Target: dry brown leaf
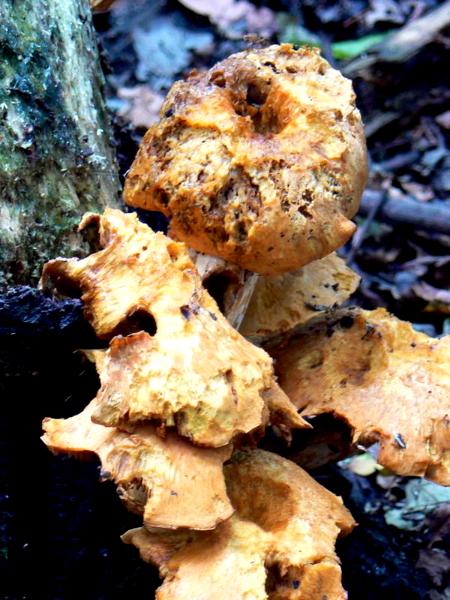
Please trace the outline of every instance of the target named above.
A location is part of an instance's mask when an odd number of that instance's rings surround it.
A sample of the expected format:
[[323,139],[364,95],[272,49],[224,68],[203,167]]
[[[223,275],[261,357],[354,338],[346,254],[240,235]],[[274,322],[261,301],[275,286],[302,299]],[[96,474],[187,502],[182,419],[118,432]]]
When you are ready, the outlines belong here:
[[225,467],[229,495],[236,510],[235,515],[208,534],[198,534],[190,532],[159,532],[154,530],[136,529],[125,533],[123,540],[138,547],[143,559],[156,564],[165,580],[155,596],[159,600],[241,600],[285,599],[296,600],[343,600],[347,597],[340,582],[340,568],[334,549],[336,539],[340,533],[348,533],[354,525],[353,519],[340,500],[313,480],[307,473],[293,463],[274,454],[260,450],[236,453],[231,464]]
[[197,13],[208,17],[212,23],[218,26],[225,35],[237,38],[243,33],[239,26],[234,32],[233,25],[237,23],[246,22],[246,31],[253,33],[257,33],[269,39],[277,30],[277,21],[276,16],[268,7],[257,7],[253,3],[246,0],[202,0],[179,0],[184,6]]
[[367,311],[357,309],[337,312],[311,322],[300,329],[294,337],[269,351],[276,360],[276,370],[282,387],[303,415],[312,416],[328,412],[347,422],[353,433],[353,442],[367,446],[379,440],[380,446],[378,462],[399,475],[423,476],[443,485],[450,485],[450,336],[437,340],[413,330],[410,324],[397,319],[382,309]]
[[115,1],[116,0],[90,0],[92,10],[95,12],[102,12],[108,10],[112,5]]
[[138,85],[133,87],[127,88],[123,87],[118,89],[117,93],[118,97],[126,101],[126,105],[118,110],[118,115],[131,122],[134,127],[141,128],[148,128],[159,119],[159,112],[164,100],[163,96],[150,88],[148,85]]
[[324,257],[346,242],[356,228],[350,219],[356,213],[367,173],[364,134],[351,83],[335,70],[314,50],[306,48],[295,50],[288,44],[234,54],[205,73],[197,73],[173,86],[161,111],[162,119],[148,130],[127,178],[124,195],[127,203],[140,208],[161,211],[171,219],[171,234],[201,252],[220,257],[247,269],[267,276],[295,270],[314,260]]
[[[226,445],[238,434],[247,433],[265,425],[270,418],[267,395],[276,386],[271,358],[261,349],[254,346],[232,328],[205,289],[184,245],[176,242],[140,223],[135,214],[125,214],[117,210],[107,209],[103,216],[89,215],[83,219],[81,228],[93,223],[99,226],[100,244],[104,249],[84,259],[59,259],[49,262],[44,269],[44,280],[50,278],[61,291],[80,286],[87,317],[100,337],[109,337],[115,333],[136,331],[126,336],[118,335],[111,340],[100,369],[101,387],[92,420],[106,426],[119,426],[157,419],[166,426],[175,426],[180,434],[201,445],[216,447]],[[142,316],[155,319],[156,333],[143,330]],[[291,405],[292,426],[306,426]],[[289,400],[284,398],[285,405],[290,406]]]
[[129,510],[143,515],[146,526],[169,528],[187,527],[195,529],[213,529],[217,524],[231,516],[233,509],[227,496],[223,472],[223,464],[231,455],[231,446],[215,449],[203,449],[195,447],[172,432],[162,438],[153,426],[142,426],[127,432],[93,423],[91,418],[96,409],[95,399],[80,414],[67,419],[45,419],[43,423],[44,432],[43,441],[55,453],[65,452],[75,455],[96,454],[101,462],[103,478],[110,479],[117,485],[120,497]]
[[357,289],[360,277],[348,267],[343,260],[334,253],[324,258],[313,262],[295,272],[269,277],[259,277],[242,323],[239,329],[240,333],[252,341],[259,343],[274,335],[283,333],[317,316],[320,312],[342,304]]

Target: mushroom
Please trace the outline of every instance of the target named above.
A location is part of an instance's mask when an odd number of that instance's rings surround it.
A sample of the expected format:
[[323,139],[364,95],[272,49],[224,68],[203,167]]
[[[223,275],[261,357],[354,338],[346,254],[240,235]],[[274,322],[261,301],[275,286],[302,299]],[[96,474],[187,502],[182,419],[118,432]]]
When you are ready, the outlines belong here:
[[367,312],[358,308],[333,312],[311,321],[302,327],[288,340],[268,348],[275,360],[276,370],[281,386],[303,416],[312,417],[327,413],[345,421],[351,430],[353,443],[366,446],[379,442],[378,462],[400,475],[423,476],[443,485],[450,485],[450,336],[437,340],[414,330],[409,323],[403,322],[381,309]]
[[239,330],[241,334],[255,343],[261,344],[273,336],[280,335],[318,315],[322,312],[342,304],[358,287],[360,279],[356,273],[346,266],[344,261],[333,252],[331,255],[313,262],[295,272],[269,277],[259,277],[249,303]]
[[304,48],[296,50],[288,43],[260,49],[251,49],[231,56],[205,72],[193,74],[185,81],[175,83],[161,109],[160,120],[147,131],[125,183],[124,198],[130,206],[160,211],[170,218],[170,236],[185,242],[197,251],[220,257],[245,269],[265,275],[273,275],[296,270],[314,260],[324,257],[345,243],[356,229],[350,220],[356,212],[367,175],[367,156],[362,124],[351,83],[329,65],[316,49]]
[[118,493],[128,509],[143,516],[145,525],[149,527],[207,529],[212,529],[220,522],[228,518],[234,512],[227,495],[223,473],[223,463],[230,457],[231,447],[227,446],[217,449],[205,449],[197,448],[170,431],[163,439],[152,425],[139,426],[127,432],[93,423],[92,416],[98,406],[95,399],[79,414],[67,419],[45,419],[43,423],[44,434],[43,441],[55,453],[67,453],[80,456],[92,454],[97,455],[101,462],[101,474],[103,478],[112,480],[118,487]]
[[190,249],[190,254],[204,286],[217,303],[221,311],[233,327],[238,330],[245,315],[259,277],[257,274],[242,269],[217,257],[206,255]]
[[[205,289],[184,245],[176,242],[140,223],[135,215],[108,208],[103,215],[86,215],[80,228],[93,224],[98,225],[101,250],[84,259],[59,259],[49,262],[44,268],[44,281],[51,279],[58,289],[81,288],[86,315],[99,337],[112,338],[99,370],[101,384],[92,418],[96,423],[113,427],[125,427],[144,422],[157,421],[168,427],[176,427],[178,433],[197,444],[212,447],[225,446],[238,436],[263,428],[270,420],[270,407],[277,385],[274,378],[272,361],[265,351],[252,345],[233,329]],[[280,389],[275,394],[279,406],[281,395],[287,415],[284,419],[285,430],[289,418],[293,427],[307,426]]]
[[308,600],[343,600],[347,597],[340,580],[341,572],[334,548],[336,537],[352,530],[354,521],[340,499],[322,487],[304,471],[293,463],[274,454],[260,450],[236,452],[230,464],[225,467],[228,491],[236,512],[229,520],[217,526],[213,532],[170,532],[141,528],[128,531],[122,539],[138,548],[143,559],[157,565],[164,580],[156,595],[157,600],[190,600],[195,597],[210,600],[246,599],[251,600],[275,599]]

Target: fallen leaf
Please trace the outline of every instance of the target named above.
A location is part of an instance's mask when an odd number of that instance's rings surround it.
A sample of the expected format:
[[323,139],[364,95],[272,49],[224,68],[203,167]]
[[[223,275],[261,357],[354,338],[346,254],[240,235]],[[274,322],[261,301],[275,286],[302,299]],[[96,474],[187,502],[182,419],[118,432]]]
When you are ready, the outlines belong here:
[[421,528],[427,515],[439,508],[449,504],[450,502],[450,489],[429,481],[418,479],[412,479],[404,486],[405,498],[401,501],[393,508],[386,511],[385,516],[386,523],[400,529],[409,530],[416,530]]
[[442,127],[445,129],[450,129],[450,110],[448,110],[435,117],[436,122]]
[[356,57],[366,52],[373,47],[378,45],[392,32],[390,32],[372,34],[359,38],[359,39],[336,42],[331,45],[332,51],[334,58],[341,60],[348,60]]
[[174,78],[185,70],[191,63],[193,51],[202,53],[210,50],[213,43],[213,34],[207,31],[193,30],[187,28],[184,24],[165,16],[159,16],[152,20],[145,29],[141,27],[134,28],[131,33],[134,47],[138,60],[136,75],[140,81],[148,81],[153,89],[158,90],[168,87],[172,84]]
[[[373,29],[374,25],[380,22],[386,23],[384,22],[400,25],[404,24],[406,17],[405,13],[412,3],[406,2],[397,2],[394,0],[369,0],[370,7],[365,11],[364,18],[366,25],[369,30]],[[402,6],[406,4],[406,8]]]
[[417,567],[425,570],[434,584],[437,586],[441,586],[447,579],[450,574],[450,557],[447,551],[437,548],[426,548],[419,551],[419,558],[416,564]]
[[338,464],[348,469],[354,473],[358,475],[366,477],[371,475],[382,469],[382,468],[377,462],[375,458],[369,453],[365,453],[346,459]]
[[450,314],[450,290],[436,288],[421,280],[418,284],[413,285],[412,289],[417,296],[431,303],[427,309],[431,312],[443,312],[446,314]]
[[434,193],[431,187],[427,184],[421,184],[413,181],[407,182],[406,181],[401,183],[403,189],[410,194],[416,199],[422,202],[426,202],[434,198]]
[[140,85],[130,88],[123,87],[118,89],[117,96],[121,99],[126,101],[124,105],[118,111],[118,115],[121,116],[135,127],[140,128],[147,128],[158,120],[159,116],[159,112],[164,100],[162,95],[154,91],[148,85]]
[[179,0],[179,2],[194,12],[207,17],[214,24],[226,34],[233,38],[242,32],[234,29],[237,23],[242,20],[245,24],[243,32],[254,33],[269,37],[277,30],[276,17],[272,10],[266,7],[258,7],[246,0],[216,0],[212,2],[208,0]]

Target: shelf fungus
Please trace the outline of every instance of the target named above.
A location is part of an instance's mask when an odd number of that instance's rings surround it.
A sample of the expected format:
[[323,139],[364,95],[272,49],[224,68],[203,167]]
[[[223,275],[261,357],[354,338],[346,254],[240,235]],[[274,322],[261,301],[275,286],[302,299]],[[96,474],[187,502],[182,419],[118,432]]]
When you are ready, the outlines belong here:
[[[135,214],[127,214],[108,208],[102,216],[90,214],[83,219],[82,228],[93,224],[98,226],[101,250],[83,259],[55,259],[44,267],[43,283],[50,279],[61,292],[76,288],[81,289],[86,315],[99,337],[112,338],[99,370],[101,384],[92,418],[94,422],[107,426],[126,428],[130,425],[151,421],[159,422],[163,427],[175,427],[179,433],[197,444],[212,447],[225,446],[238,436],[264,427],[271,419],[270,411],[272,403],[284,404],[283,428],[307,426],[275,381],[272,360],[265,351],[254,346],[233,329],[206,290],[184,244],[176,242],[139,222]],[[278,418],[280,411],[276,410],[274,416]]]
[[200,252],[221,257],[245,269],[266,275],[273,275],[296,270],[314,260],[324,257],[345,243],[356,228],[350,220],[356,212],[367,175],[366,149],[362,124],[351,83],[329,65],[315,49],[303,48],[296,50],[288,44],[252,49],[229,57],[205,72],[191,74],[188,79],[174,84],[161,110],[160,120],[147,131],[125,183],[125,200],[131,206],[163,212],[170,220],[170,234]]
[[275,360],[279,383],[303,416],[313,417],[327,412],[345,421],[351,430],[354,443],[366,446],[379,442],[378,462],[400,475],[423,476],[443,485],[450,485],[450,336],[434,339],[413,330],[410,324],[399,320],[382,309],[367,311],[354,309],[337,311],[312,321],[298,330],[294,336],[269,350]]
[[207,255],[191,250],[190,254],[204,286],[217,303],[221,311],[233,327],[238,330],[243,320],[259,277],[256,273],[244,270],[237,266],[227,262],[220,258]]
[[249,303],[239,330],[242,335],[256,343],[262,343],[272,336],[282,334],[314,317],[317,317],[319,313],[338,306],[348,299],[358,286],[360,278],[356,273],[346,266],[343,260],[334,253],[326,257],[313,262],[295,272],[269,277],[259,277]]
[[231,446],[215,449],[198,448],[169,431],[163,439],[151,425],[137,427],[127,432],[93,423],[91,418],[96,409],[95,399],[79,414],[67,419],[45,419],[43,425],[44,432],[43,441],[55,453],[67,453],[80,456],[96,454],[101,462],[101,473],[103,478],[112,480],[117,486],[120,497],[130,511],[143,515],[145,525],[149,527],[175,528],[184,527],[203,530],[213,528],[234,512],[227,495],[223,473],[223,464],[231,455]]
[[347,596],[342,587],[340,566],[334,550],[336,538],[351,531],[354,521],[340,499],[315,482],[307,473],[293,463],[274,454],[260,450],[236,452],[230,464],[225,467],[229,495],[236,510],[234,515],[211,532],[171,532],[140,528],[129,531],[123,537],[123,541],[137,546],[143,559],[157,565],[164,580],[156,595],[157,600],[190,600],[195,597],[204,600],[324,600],[344,600]]

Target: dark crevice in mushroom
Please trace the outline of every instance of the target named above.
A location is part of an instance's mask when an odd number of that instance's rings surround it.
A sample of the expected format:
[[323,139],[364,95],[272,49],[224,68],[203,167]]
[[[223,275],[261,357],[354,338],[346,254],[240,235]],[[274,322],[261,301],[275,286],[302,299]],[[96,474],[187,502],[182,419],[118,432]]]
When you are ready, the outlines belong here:
[[126,336],[141,331],[147,332],[150,336],[154,336],[157,331],[157,325],[153,315],[144,310],[138,309],[127,317],[127,319],[118,325],[114,330],[111,337],[118,335]]

